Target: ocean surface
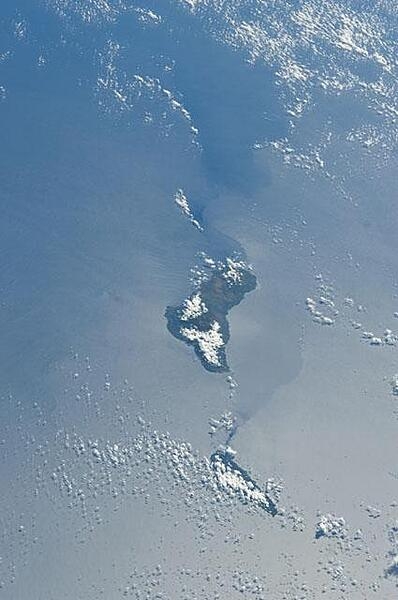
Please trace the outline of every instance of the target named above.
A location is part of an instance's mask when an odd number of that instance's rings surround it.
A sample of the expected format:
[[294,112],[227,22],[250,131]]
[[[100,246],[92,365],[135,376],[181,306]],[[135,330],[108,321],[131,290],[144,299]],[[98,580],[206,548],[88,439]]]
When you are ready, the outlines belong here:
[[[398,470],[396,462],[398,374],[397,181],[397,9],[394,3],[232,0],[228,2],[200,0],[4,0],[0,8],[0,327],[0,597],[6,600],[229,599],[282,600],[395,598],[398,572]],[[173,306],[173,327],[166,317]],[[251,287],[240,293],[247,276]]]

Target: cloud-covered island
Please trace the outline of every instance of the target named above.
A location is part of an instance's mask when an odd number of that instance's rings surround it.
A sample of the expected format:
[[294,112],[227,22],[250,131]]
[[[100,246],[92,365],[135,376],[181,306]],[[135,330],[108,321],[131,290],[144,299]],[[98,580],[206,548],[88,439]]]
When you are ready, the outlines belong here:
[[256,288],[257,281],[251,267],[243,261],[233,259],[228,257],[225,262],[217,262],[207,259],[208,275],[202,278],[195,291],[178,306],[168,306],[165,312],[168,329],[173,336],[189,345],[193,346],[195,352],[204,367],[210,372],[224,372],[229,370],[226,355],[226,345],[230,336],[229,325],[227,317],[229,310],[240,303],[246,294]]

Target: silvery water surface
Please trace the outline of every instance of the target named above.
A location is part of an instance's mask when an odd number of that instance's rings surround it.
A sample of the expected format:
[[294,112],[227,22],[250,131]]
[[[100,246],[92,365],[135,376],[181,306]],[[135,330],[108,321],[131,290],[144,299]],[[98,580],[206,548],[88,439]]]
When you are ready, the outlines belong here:
[[398,444],[397,103],[398,12],[395,2],[244,0],[3,0],[0,8],[1,382],[0,597],[9,600],[185,599],[248,598],[259,600],[396,598],[398,578]]

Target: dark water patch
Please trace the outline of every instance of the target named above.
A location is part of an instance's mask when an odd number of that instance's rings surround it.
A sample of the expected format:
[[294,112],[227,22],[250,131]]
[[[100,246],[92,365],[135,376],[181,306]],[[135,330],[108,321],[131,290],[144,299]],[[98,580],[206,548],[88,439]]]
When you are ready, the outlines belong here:
[[204,173],[210,185],[246,195],[270,183],[270,174],[263,164],[260,169],[254,158],[253,147],[255,143],[273,140],[287,135],[288,125],[272,69],[259,61],[252,64],[246,51],[235,49],[214,35],[214,27],[171,2],[163,1],[152,6],[162,19],[157,27],[143,27],[133,14],[124,16],[113,28],[112,34],[122,47],[120,62],[123,71],[158,78],[163,86],[172,91],[190,114],[194,125],[199,129],[199,141],[202,148],[201,159]]

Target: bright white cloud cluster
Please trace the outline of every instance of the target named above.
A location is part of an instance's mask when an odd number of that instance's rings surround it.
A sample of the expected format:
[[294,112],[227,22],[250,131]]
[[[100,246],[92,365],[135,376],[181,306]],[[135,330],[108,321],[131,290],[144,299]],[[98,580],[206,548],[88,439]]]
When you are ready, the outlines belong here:
[[[218,486],[235,496],[240,496],[242,501],[252,504],[268,507],[270,504],[267,495],[249,479],[246,479],[240,471],[236,469],[223,459],[223,455],[216,453],[213,458],[213,467]],[[226,448],[226,453],[235,454],[230,448]]]
[[139,21],[147,25],[151,25],[154,26],[159,25],[162,21],[162,20],[161,16],[150,10],[146,10],[142,8],[136,8],[135,11],[138,17]]
[[216,321],[213,322],[208,330],[202,331],[194,327],[185,327],[181,328],[181,333],[187,340],[197,343],[202,354],[205,360],[212,366],[221,367],[221,362],[219,352],[224,346],[224,341],[222,336],[220,324]]
[[218,431],[223,430],[227,432],[231,432],[235,426],[236,420],[231,411],[226,411],[217,419],[212,417],[209,421],[210,429],[210,434],[213,435]]
[[200,317],[203,314],[208,312],[208,309],[205,304],[199,291],[189,298],[184,301],[182,311],[180,317],[182,321],[186,321]]
[[321,311],[317,307],[317,302],[311,297],[306,298],[306,305],[307,309],[313,317],[313,321],[323,325],[332,325],[335,323],[335,319],[330,317],[326,315]]
[[218,261],[208,256],[205,252],[199,253],[202,264],[191,269],[192,276],[191,280],[194,286],[200,286],[202,282],[208,279],[215,272],[219,272],[222,277],[227,280],[230,285],[238,284],[242,283],[244,273],[252,270],[252,266],[235,255],[232,257],[228,257],[223,261]]
[[[397,17],[394,3],[385,2],[376,4],[367,1],[360,5],[352,0],[342,3],[335,0],[326,0],[320,3],[313,0],[287,3],[283,0],[269,2],[255,1],[246,4],[243,11],[241,0],[232,0],[226,4],[223,0],[178,0],[182,5],[199,19],[206,30],[218,41],[245,52],[253,63],[263,62],[274,72],[281,102],[290,121],[290,134],[275,147],[290,164],[310,170],[323,167],[330,138],[325,139],[321,128],[309,144],[293,147],[294,130],[302,116],[312,110],[316,104],[320,93],[326,96],[358,98],[368,115],[369,135],[365,131],[366,125],[357,131],[358,125],[354,122],[343,135],[352,142],[376,149],[382,156],[391,152],[398,142],[397,114],[398,88],[397,84],[398,46],[396,33]],[[327,164],[325,170],[329,172],[333,165]]]
[[348,533],[346,522],[343,517],[337,517],[331,514],[327,514],[321,516],[318,522],[316,530],[316,537],[321,537],[338,538],[342,539],[346,537]]
[[[198,145],[197,139],[198,131],[194,125],[190,114],[173,92],[163,86],[159,78],[136,73],[131,75],[124,71],[119,65],[122,46],[117,42],[109,38],[102,50],[97,54],[99,65],[98,74],[95,89],[99,107],[106,112],[115,116],[129,115],[128,120],[130,124],[135,121],[150,124],[157,124],[165,135],[170,135],[170,131],[179,118],[188,129],[192,143]],[[156,23],[160,23],[159,18]]]
[[199,231],[203,231],[203,228],[198,221],[194,216],[190,206],[186,195],[182,189],[178,189],[176,193],[174,198],[175,202],[182,212],[191,222]]
[[97,23],[100,21],[112,21],[116,19],[121,10],[126,10],[126,6],[123,0],[47,0],[48,5],[52,8],[62,17],[70,17],[75,15],[82,19],[85,23]]
[[395,374],[391,381],[392,394],[395,396],[398,396],[398,374]]
[[237,283],[241,283],[244,270],[247,270],[248,267],[244,261],[240,261],[227,257],[226,262],[224,268],[223,276],[231,283],[235,284]]

